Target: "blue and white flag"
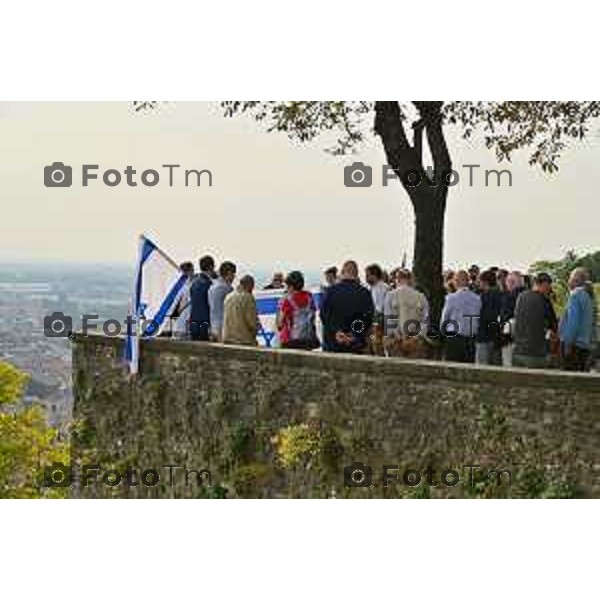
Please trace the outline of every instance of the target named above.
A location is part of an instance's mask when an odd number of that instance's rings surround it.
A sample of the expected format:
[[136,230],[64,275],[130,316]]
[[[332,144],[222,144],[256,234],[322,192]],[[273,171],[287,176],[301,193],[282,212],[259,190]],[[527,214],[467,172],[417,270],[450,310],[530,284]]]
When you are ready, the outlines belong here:
[[[286,294],[286,290],[280,289],[278,290],[263,290],[254,292],[256,303],[259,322],[259,329],[257,335],[257,341],[260,346],[271,347],[277,347],[279,344],[276,323],[276,318],[280,301]],[[313,296],[317,310],[316,326],[318,331],[321,329],[319,310],[322,298],[322,293],[320,289],[310,290]]]
[[145,236],[140,236],[139,251],[130,313],[131,317],[128,322],[126,345],[126,359],[129,365],[130,374],[138,373],[139,355],[139,343],[140,337],[152,337],[158,335],[163,329],[183,292],[186,281],[186,276],[180,272],[178,265],[167,255]]

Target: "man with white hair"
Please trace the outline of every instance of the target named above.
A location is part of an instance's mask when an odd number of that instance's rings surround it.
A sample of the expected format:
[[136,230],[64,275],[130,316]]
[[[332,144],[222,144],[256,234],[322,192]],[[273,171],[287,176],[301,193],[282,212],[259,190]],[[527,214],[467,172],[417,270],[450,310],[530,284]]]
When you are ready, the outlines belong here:
[[579,267],[572,271],[568,283],[571,290],[566,308],[559,325],[559,336],[561,343],[561,351],[565,370],[576,371],[586,371],[590,369],[589,360],[592,346],[594,309],[590,295],[586,288],[589,273],[583,268]]
[[511,367],[513,362],[514,345],[513,332],[515,325],[515,311],[517,299],[519,295],[524,289],[524,282],[523,277],[519,271],[513,271],[507,274],[505,282],[506,289],[502,294],[500,317],[500,322],[503,328],[502,335],[502,347],[501,351],[502,357],[502,366]]

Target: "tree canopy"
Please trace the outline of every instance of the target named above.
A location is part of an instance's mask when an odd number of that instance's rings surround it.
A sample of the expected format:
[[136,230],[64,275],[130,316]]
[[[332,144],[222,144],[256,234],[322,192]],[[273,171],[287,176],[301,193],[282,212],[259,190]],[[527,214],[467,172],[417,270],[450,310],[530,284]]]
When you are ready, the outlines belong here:
[[[250,114],[269,131],[285,132],[293,141],[308,142],[328,131],[336,140],[329,150],[338,155],[354,151],[370,136],[375,135],[380,138],[388,164],[398,177],[412,204],[415,217],[415,232],[413,270],[417,287],[430,299],[432,319],[437,320],[441,314],[444,292],[442,277],[446,202],[450,182],[447,178],[452,169],[452,156],[446,140],[446,130],[448,126],[458,127],[464,139],[479,137],[488,149],[494,151],[499,162],[509,160],[517,150],[528,151],[530,164],[550,173],[558,169],[558,159],[570,141],[582,141],[600,112],[600,102],[476,101],[422,101],[402,102],[398,101],[352,102],[330,101],[228,101],[223,103],[225,115]],[[433,176],[423,162],[423,149],[426,140],[431,155]],[[422,174],[427,183],[412,184],[404,175],[416,172]]]
[[[425,102],[397,102],[401,121],[408,121],[415,107],[421,114],[426,105],[437,104],[444,123],[461,127],[464,138],[480,135],[486,147],[495,151],[498,160],[509,160],[516,150],[525,149],[530,150],[529,163],[551,172],[557,169],[560,155],[570,141],[583,139],[589,131],[593,119],[600,117],[600,101],[581,102],[573,101],[481,101]],[[249,113],[258,121],[263,123],[268,131],[280,131],[301,142],[313,140],[327,130],[337,134],[337,142],[332,152],[342,154],[355,150],[374,129],[365,126],[365,117],[370,114],[374,115],[376,102],[310,101],[228,101],[222,103],[227,117],[240,113]]]
[[22,407],[17,404],[21,397],[28,377],[6,362],[0,362],[0,498],[19,498],[64,497],[68,490],[62,487],[50,488],[43,487],[43,467],[54,462],[67,462],[68,454],[67,444],[59,439],[58,431],[47,425],[43,412],[40,407]]

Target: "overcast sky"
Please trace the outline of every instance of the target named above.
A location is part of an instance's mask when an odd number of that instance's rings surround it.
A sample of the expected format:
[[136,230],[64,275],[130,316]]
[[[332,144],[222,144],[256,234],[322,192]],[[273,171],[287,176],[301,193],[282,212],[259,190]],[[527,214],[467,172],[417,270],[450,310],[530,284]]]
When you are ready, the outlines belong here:
[[[386,266],[398,264],[404,251],[412,256],[413,218],[408,198],[397,182],[383,188],[378,178],[385,157],[376,138],[352,157],[335,157],[324,152],[326,141],[297,145],[281,134],[267,133],[262,126],[245,117],[224,118],[217,103],[169,103],[148,114],[134,113],[128,103],[0,103],[0,170],[2,213],[0,224],[0,256],[1,260],[133,262],[138,234],[146,232],[178,262],[211,251],[219,259],[230,259],[248,267],[317,269],[353,257],[363,264],[376,261]],[[446,220],[445,263],[452,267],[474,263],[524,268],[539,258],[558,258],[570,247],[582,252],[600,249],[600,168],[600,139],[597,134],[562,156],[559,174],[549,175],[528,166],[524,154],[511,163],[498,165],[493,154],[480,144],[466,144],[455,132],[449,131],[449,146],[461,181],[450,190]],[[358,160],[373,166],[374,182],[371,188],[345,188],[342,167]],[[182,174],[176,175],[173,188],[168,186],[168,173],[161,164],[180,164],[182,169],[209,169],[213,176],[212,188],[205,177],[202,187],[185,187]],[[44,166],[59,160],[73,167],[73,185],[69,188],[45,188],[43,180]],[[138,187],[128,187],[124,174],[120,186],[108,187],[102,183],[102,172],[112,168],[122,171],[130,164],[137,172]],[[483,169],[512,168],[513,184],[510,188],[506,177],[498,188],[493,177],[486,188]],[[86,187],[81,186],[81,164],[100,164],[99,178]],[[154,188],[140,184],[140,172],[153,167],[161,173],[161,181]],[[468,172],[461,164],[482,164],[475,174],[473,187],[468,186]]]

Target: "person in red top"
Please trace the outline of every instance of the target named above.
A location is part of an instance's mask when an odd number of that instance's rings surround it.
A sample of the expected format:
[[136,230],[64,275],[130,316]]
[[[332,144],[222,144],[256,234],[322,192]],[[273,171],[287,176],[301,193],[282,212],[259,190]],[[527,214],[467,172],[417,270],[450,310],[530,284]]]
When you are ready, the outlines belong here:
[[312,294],[304,289],[304,278],[302,273],[298,271],[291,271],[285,279],[287,294],[280,300],[277,316],[277,325],[281,347],[311,350],[317,348],[320,344],[317,336],[315,323],[316,315],[316,307]]

